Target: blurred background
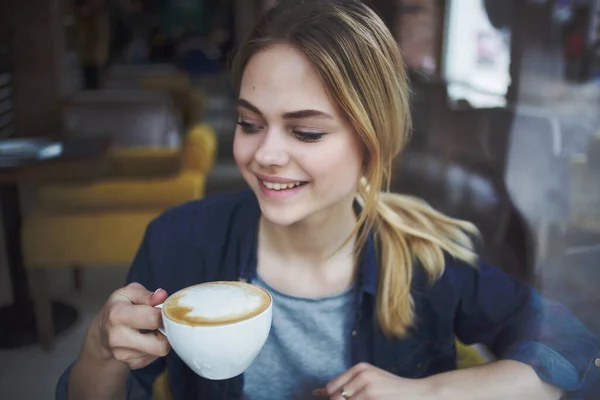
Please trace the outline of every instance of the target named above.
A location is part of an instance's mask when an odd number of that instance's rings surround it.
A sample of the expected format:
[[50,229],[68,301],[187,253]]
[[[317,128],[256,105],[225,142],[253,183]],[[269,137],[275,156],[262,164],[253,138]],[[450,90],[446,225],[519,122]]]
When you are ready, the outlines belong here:
[[[88,324],[112,291],[123,285],[127,268],[141,240],[146,224],[166,208],[208,195],[247,187],[234,164],[231,147],[235,128],[235,98],[225,64],[228,56],[270,1],[261,0],[1,0],[0,5],[0,210],[2,218],[0,253],[0,397],[8,399],[52,399],[57,378],[77,356]],[[410,70],[414,132],[410,145],[394,166],[392,191],[418,195],[448,214],[473,221],[482,230],[481,257],[535,286],[544,296],[565,303],[593,332],[600,334],[600,14],[600,0],[364,0],[380,14],[396,38]]]

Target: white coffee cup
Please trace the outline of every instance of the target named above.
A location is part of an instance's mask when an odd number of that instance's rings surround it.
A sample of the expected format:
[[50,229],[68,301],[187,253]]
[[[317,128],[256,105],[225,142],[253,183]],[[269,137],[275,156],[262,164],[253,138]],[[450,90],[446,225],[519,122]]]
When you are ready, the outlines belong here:
[[172,348],[185,363],[195,372],[202,377],[213,380],[229,379],[242,373],[251,365],[266,341],[271,327],[272,317],[272,297],[267,291],[258,286],[243,282],[227,282],[222,281],[199,284],[185,288],[171,295],[163,304],[155,306],[162,309],[163,329],[159,329],[167,338]]

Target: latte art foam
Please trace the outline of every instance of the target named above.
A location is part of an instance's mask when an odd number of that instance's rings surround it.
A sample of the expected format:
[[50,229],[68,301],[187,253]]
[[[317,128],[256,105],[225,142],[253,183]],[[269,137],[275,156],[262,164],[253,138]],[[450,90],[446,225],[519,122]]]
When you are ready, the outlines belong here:
[[170,297],[164,307],[166,316],[174,321],[194,325],[212,325],[232,323],[251,318],[266,310],[270,304],[270,296],[261,288],[241,282],[213,282],[189,287]]

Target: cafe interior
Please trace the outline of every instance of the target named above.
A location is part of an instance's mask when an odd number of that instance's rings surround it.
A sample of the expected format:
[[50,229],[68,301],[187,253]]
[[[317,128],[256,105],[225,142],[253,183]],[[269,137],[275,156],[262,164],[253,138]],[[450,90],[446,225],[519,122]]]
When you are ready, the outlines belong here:
[[[0,340],[0,399],[52,399],[58,378],[78,354],[88,325],[112,292],[121,287],[148,223],[167,209],[189,201],[247,187],[233,159],[232,147],[236,118],[236,96],[228,76],[227,58],[266,6],[269,0],[9,0],[0,2]],[[398,42],[410,74],[413,130],[409,145],[395,162],[390,191],[418,196],[445,213],[473,222],[482,233],[480,256],[530,284],[547,297],[565,303],[595,334],[600,334],[600,98],[600,1],[504,0],[364,0],[380,14]],[[462,348],[459,363],[486,362],[494,357],[481,345]],[[155,399],[169,399],[168,389],[156,390]]]

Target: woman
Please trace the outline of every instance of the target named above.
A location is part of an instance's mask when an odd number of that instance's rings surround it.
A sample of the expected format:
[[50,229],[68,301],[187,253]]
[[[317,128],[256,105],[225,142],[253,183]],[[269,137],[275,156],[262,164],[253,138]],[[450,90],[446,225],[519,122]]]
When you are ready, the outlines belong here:
[[[578,398],[592,392],[599,373],[600,341],[562,308],[543,301],[532,289],[477,260],[469,236],[476,231],[471,224],[448,218],[413,198],[378,191],[388,181],[392,160],[405,144],[410,125],[407,82],[397,45],[380,19],[358,0],[281,1],[267,12],[236,55],[232,74],[239,93],[234,155],[251,191],[216,196],[171,209],[151,223],[129,273],[129,285],[114,292],[89,329],[79,358],[58,386],[61,391],[68,387],[69,399],[106,398],[150,398],[153,380],[167,368],[174,399],[307,399],[321,396],[332,399],[558,399],[564,391]],[[226,381],[205,381],[187,368],[156,330],[160,323],[160,313],[152,307],[180,288],[207,280],[248,280],[268,288],[276,299],[272,331],[262,351],[245,374]],[[455,336],[467,343],[485,343],[501,360],[475,368],[456,370]]]

